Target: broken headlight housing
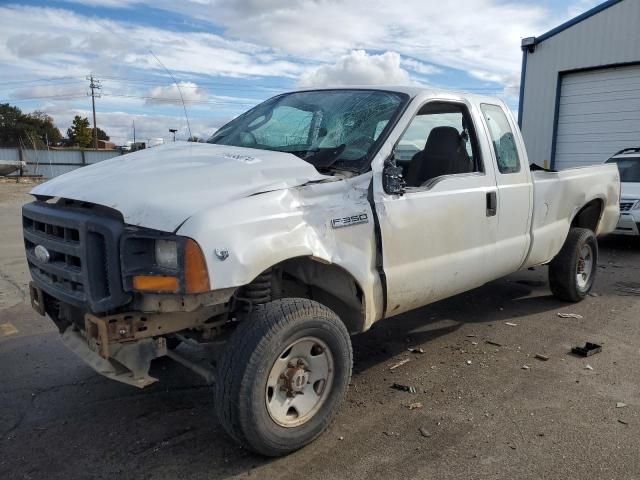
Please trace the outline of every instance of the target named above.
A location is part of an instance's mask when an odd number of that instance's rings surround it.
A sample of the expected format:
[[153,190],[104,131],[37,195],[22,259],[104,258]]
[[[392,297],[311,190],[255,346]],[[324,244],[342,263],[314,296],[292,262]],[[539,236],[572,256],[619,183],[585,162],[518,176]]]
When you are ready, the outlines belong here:
[[121,266],[123,274],[123,283],[125,290],[143,292],[192,294],[210,291],[210,283],[205,258],[199,245],[193,240],[189,238],[146,229],[136,229],[127,229],[121,241]]

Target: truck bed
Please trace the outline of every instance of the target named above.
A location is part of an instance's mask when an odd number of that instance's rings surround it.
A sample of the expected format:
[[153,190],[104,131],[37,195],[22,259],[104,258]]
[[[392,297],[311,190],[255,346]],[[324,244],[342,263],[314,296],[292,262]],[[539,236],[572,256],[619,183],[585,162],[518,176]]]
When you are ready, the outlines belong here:
[[[542,171],[531,171],[534,189],[533,215],[531,230],[531,246],[523,268],[546,263],[552,259],[560,250],[568,233],[572,221],[583,206],[593,201],[600,201],[604,207],[598,224],[596,235],[608,234],[615,229],[619,216],[619,172],[616,165],[599,165],[568,169],[556,172]],[[603,185],[607,185],[607,191],[602,193]]]

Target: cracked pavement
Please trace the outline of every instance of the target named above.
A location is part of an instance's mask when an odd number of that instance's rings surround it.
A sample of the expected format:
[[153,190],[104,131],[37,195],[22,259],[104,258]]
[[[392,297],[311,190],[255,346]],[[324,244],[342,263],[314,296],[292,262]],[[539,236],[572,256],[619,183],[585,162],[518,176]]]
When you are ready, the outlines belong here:
[[[217,423],[211,390],[199,377],[167,359],[156,360],[151,373],[162,381],[143,391],[100,377],[65,348],[51,322],[30,310],[26,286],[28,281],[20,230],[20,205],[28,199],[26,185],[0,185],[0,328],[0,346],[0,479],[138,478],[169,479],[286,478],[303,475],[307,478],[389,479],[528,478],[600,478],[631,479],[640,477],[640,385],[640,296],[632,292],[640,286],[640,243],[637,239],[611,238],[601,241],[601,260],[593,296],[576,305],[564,304],[551,297],[546,282],[546,268],[521,272],[467,293],[377,325],[369,332],[354,339],[354,373],[347,399],[332,427],[312,445],[283,459],[263,459],[238,448]],[[587,341],[603,344],[603,352],[585,360],[568,354],[571,347]],[[401,392],[390,387],[395,382],[416,387],[417,393]],[[180,346],[184,354],[203,355],[196,347]],[[557,317],[558,312],[581,314],[583,319]],[[548,362],[535,359],[535,353],[549,356]],[[388,369],[406,358],[410,361],[393,370]],[[411,347],[422,348],[425,354],[408,352]],[[419,401],[423,408],[407,408]]]

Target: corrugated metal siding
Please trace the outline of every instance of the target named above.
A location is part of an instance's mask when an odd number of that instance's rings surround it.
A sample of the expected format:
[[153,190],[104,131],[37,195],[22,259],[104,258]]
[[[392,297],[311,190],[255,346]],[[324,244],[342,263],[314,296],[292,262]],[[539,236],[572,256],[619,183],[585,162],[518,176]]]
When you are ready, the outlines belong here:
[[528,54],[523,108],[522,129],[530,161],[541,164],[546,160],[551,159],[556,98],[559,72],[623,63],[640,62],[640,0],[624,0],[556,35],[537,45],[535,53]]
[[91,164],[95,163],[115,157],[121,154],[117,151],[85,151],[85,160],[87,164]]
[[[112,150],[108,151],[54,150],[22,150],[22,160],[27,163],[26,169],[22,170],[24,174],[33,175],[41,175],[45,178],[52,178],[82,167],[88,165],[116,157],[121,155],[121,152]],[[0,159],[7,160],[20,160],[20,153],[19,149],[12,149],[2,148],[0,151]]]
[[19,152],[18,149],[6,148],[0,148],[0,160],[14,161],[18,161],[20,160],[19,156]]
[[615,68],[563,75],[562,80],[556,144],[555,166],[560,169],[594,163],[602,163],[623,148],[640,145],[640,66]]

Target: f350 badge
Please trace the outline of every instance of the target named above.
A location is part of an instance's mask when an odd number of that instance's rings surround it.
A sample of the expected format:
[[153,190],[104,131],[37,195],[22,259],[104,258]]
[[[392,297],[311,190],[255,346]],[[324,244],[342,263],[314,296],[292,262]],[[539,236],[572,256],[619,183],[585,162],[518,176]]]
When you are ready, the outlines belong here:
[[331,224],[333,228],[339,228],[346,227],[359,224],[368,223],[368,213],[361,213],[354,215],[332,219]]

